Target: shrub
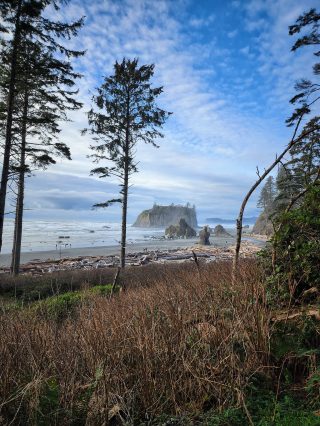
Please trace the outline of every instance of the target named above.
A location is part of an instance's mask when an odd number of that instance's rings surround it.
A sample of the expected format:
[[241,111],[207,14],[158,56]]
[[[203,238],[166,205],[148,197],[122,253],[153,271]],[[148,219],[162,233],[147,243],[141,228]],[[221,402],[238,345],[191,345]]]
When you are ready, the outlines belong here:
[[34,307],[36,314],[46,319],[55,321],[60,322],[68,317],[72,317],[77,309],[80,305],[83,299],[83,295],[79,292],[69,292],[48,298],[45,300],[37,302]]
[[320,291],[320,276],[319,272],[320,258],[320,186],[314,186],[309,190],[300,206],[290,211],[280,214],[275,221],[275,232],[272,238],[269,247],[262,251],[261,256],[266,267],[271,298],[274,301],[279,300],[283,302],[292,299],[298,299],[304,291],[312,287],[316,287]]
[[[96,285],[89,289],[90,293],[103,296],[106,296],[111,294],[113,285],[111,284],[107,284],[109,285]],[[120,286],[116,285],[113,290],[113,293],[118,293],[120,289]]]

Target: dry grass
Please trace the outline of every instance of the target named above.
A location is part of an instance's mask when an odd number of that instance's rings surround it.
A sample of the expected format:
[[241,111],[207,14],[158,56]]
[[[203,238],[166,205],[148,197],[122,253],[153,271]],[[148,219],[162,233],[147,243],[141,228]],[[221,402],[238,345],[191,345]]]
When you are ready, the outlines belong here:
[[230,263],[203,264],[200,275],[195,266],[155,269],[140,268],[138,282],[145,270],[144,286],[132,288],[112,298],[96,296],[79,308],[75,315],[59,323],[42,318],[31,310],[3,314],[0,323],[0,401],[0,415],[5,423],[20,424],[107,424],[110,409],[118,404],[128,424],[134,424],[137,419],[149,419],[162,413],[175,414],[201,411],[205,406],[223,408],[232,403],[244,404],[243,391],[251,376],[266,367],[268,358],[268,324],[269,314],[264,303],[264,291],[258,268],[252,260],[242,264],[241,276],[234,289],[230,287]]

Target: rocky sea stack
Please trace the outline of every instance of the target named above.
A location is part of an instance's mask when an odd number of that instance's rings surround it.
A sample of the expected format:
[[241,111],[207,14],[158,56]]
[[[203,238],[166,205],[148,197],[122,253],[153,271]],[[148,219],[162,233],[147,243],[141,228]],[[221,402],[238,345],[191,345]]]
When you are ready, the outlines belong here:
[[184,219],[190,227],[195,228],[198,226],[195,206],[191,207],[188,203],[186,206],[172,204],[168,206],[163,206],[155,204],[152,208],[153,209],[145,210],[141,213],[140,213],[133,225],[134,227],[153,228],[163,228],[167,227],[171,225],[175,225],[179,223],[180,219]]
[[231,234],[228,233],[222,225],[216,225],[213,231],[213,236],[218,237],[231,237]]
[[271,213],[263,211],[259,216],[256,222],[253,227],[252,232],[255,234],[265,235],[269,236],[272,235],[274,230],[272,222],[270,218]]
[[210,238],[210,232],[211,230],[209,226],[204,226],[202,230],[199,233],[199,237],[200,239],[199,244],[204,245],[210,245],[209,236]]
[[166,228],[165,233],[166,237],[171,238],[191,238],[196,236],[197,234],[195,230],[190,226],[188,224],[185,219],[181,218],[178,224],[176,225],[170,225],[170,226]]

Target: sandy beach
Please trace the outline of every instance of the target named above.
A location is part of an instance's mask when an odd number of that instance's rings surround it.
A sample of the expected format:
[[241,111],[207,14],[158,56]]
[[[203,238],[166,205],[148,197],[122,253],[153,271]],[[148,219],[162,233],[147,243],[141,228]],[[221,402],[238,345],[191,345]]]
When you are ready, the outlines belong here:
[[[127,255],[137,264],[143,255],[158,254],[159,260],[168,253],[175,253],[179,256],[190,253],[194,250],[204,256],[215,258],[231,258],[235,241],[235,237],[210,237],[211,246],[202,246],[198,244],[199,238],[166,240],[151,240],[127,245]],[[82,267],[84,258],[89,258],[92,265],[96,262],[100,261],[104,261],[106,266],[111,266],[112,262],[116,262],[119,257],[120,248],[118,244],[113,246],[73,248],[66,248],[61,250],[41,251],[30,252],[21,254],[21,260],[22,270],[27,270],[31,269],[33,264],[37,264],[39,269],[44,266],[43,272],[49,268],[44,265],[51,262],[61,266],[53,269],[64,269],[72,261],[75,269]],[[245,236],[243,242],[243,247],[246,253],[250,255],[256,252],[264,245],[264,242]],[[0,267],[3,272],[7,272],[11,261],[11,254],[4,254],[0,256]],[[74,263],[79,258],[79,265]]]
[[[28,263],[37,260],[45,261],[49,259],[52,260],[56,260],[70,257],[73,258],[79,256],[117,256],[120,252],[120,245],[115,245],[113,246],[73,248],[64,248],[60,250],[40,251],[21,253],[21,264]],[[130,244],[127,245],[127,253],[132,253],[144,251],[145,248],[147,251],[158,250],[168,250],[178,248],[185,248],[196,243],[198,238],[193,239],[183,240],[153,240],[145,242]],[[11,261],[11,254],[2,254],[0,257],[0,267],[9,266]],[[229,240],[234,241],[231,237]]]

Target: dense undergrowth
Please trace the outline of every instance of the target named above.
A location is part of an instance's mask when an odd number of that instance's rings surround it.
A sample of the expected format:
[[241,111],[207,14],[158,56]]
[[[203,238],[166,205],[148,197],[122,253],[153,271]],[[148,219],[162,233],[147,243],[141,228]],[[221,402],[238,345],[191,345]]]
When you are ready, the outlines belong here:
[[[87,272],[74,275],[66,273],[28,280],[24,288],[24,277],[9,279],[1,284],[2,309],[0,315],[0,424],[69,425],[125,424],[146,425],[186,425],[190,424],[225,425],[319,425],[320,373],[319,356],[320,328],[317,315],[309,315],[307,309],[292,319],[288,317],[283,320],[283,313],[273,310],[266,293],[264,273],[254,260],[242,262],[238,282],[231,288],[231,265],[227,262],[200,265],[199,270],[192,264],[168,267],[159,265],[128,269],[119,281],[126,284],[126,291],[109,295],[114,271]],[[35,287],[38,297],[33,297]]]

